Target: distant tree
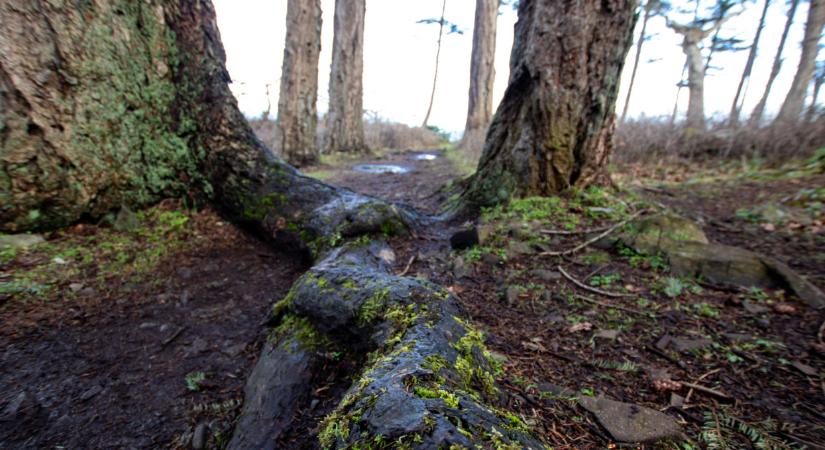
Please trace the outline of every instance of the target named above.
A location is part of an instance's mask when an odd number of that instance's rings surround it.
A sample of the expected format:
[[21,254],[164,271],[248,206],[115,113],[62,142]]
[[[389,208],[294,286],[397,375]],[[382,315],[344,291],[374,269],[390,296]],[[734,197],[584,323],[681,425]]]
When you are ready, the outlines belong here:
[[647,26],[649,19],[657,13],[663,7],[663,3],[659,0],[647,0],[644,5],[644,12],[639,39],[637,40],[635,52],[634,63],[632,70],[627,92],[621,117],[619,122],[624,122],[626,118],[634,85],[643,45],[645,41],[649,39],[647,35]]
[[319,150],[316,143],[317,115],[316,107],[322,18],[320,0],[288,0],[287,4],[286,35],[278,109],[278,124],[283,155],[292,165],[301,166],[318,162]]
[[436,89],[442,41],[445,25],[448,27],[448,34],[463,34],[463,31],[457,25],[446,20],[445,17],[446,6],[447,0],[443,0],[442,5],[442,10],[440,19],[434,19],[434,18],[418,20],[417,23],[428,24],[439,24],[439,31],[437,43],[437,50],[436,55],[432,89],[428,107],[425,117],[422,124],[422,127],[426,128],[428,124],[434,101]]
[[492,96],[495,74],[494,62],[495,58],[496,26],[498,12],[499,0],[476,0],[471,63],[468,110],[464,132],[460,147],[465,148],[483,141],[484,135],[492,115]]
[[[695,19],[691,22],[686,24],[675,23],[668,19],[668,26],[677,33],[683,35],[682,49],[686,57],[686,62],[688,77],[689,101],[686,122],[687,127],[697,129],[704,129],[705,125],[704,106],[704,80],[710,61],[703,60],[701,49],[702,42],[708,37],[717,33],[727,20],[734,16],[731,10],[735,3],[730,1],[720,0],[715,8],[713,15],[706,19]],[[717,34],[716,42],[711,45],[711,52],[721,44]]]
[[784,47],[800,0],[790,0],[785,24],[767,83],[764,89],[762,96],[752,112],[747,124],[752,127],[758,127],[761,123],[768,98],[775,80],[780,73],[783,60],[782,55]]
[[520,0],[510,61],[510,75],[508,87],[489,127],[483,152],[475,175],[467,182],[461,199],[470,210],[506,201],[512,197],[554,194],[569,187],[607,181],[606,162],[611,150],[619,79],[628,50],[632,43],[635,21],[635,0]]
[[805,118],[806,122],[812,122],[815,117],[817,106],[818,97],[822,86],[825,82],[825,61],[818,61],[815,75],[813,79],[813,93],[811,102],[809,105]]
[[747,60],[735,94],[729,115],[729,126],[735,127],[739,125],[739,119],[741,108],[740,100],[744,102],[744,96],[743,89],[747,80],[751,75],[756,56],[757,56],[758,46],[764,26],[771,0],[765,0],[761,16],[757,26],[754,38],[751,44]]
[[815,69],[818,50],[818,43],[822,36],[823,26],[825,26],[825,0],[811,0],[803,39],[799,65],[790,89],[775,120],[778,123],[792,123],[799,120],[804,107],[804,100]]
[[364,25],[366,5],[366,0],[336,0],[335,5],[333,48],[329,88],[329,109],[327,114],[325,150],[331,152],[362,152],[367,150],[364,133],[363,118],[363,59]]

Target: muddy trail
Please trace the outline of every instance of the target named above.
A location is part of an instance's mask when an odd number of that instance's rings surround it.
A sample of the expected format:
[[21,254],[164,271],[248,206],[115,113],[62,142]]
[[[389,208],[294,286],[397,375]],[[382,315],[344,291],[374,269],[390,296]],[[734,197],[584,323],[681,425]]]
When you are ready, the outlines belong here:
[[[557,199],[519,202],[488,212],[477,224],[434,222],[410,236],[392,238],[390,244],[397,255],[393,273],[431,280],[445,287],[460,300],[461,314],[482,330],[494,356],[504,364],[497,381],[517,422],[553,448],[604,448],[618,441],[639,441],[677,427],[697,449],[721,440],[731,448],[801,446],[818,449],[825,440],[825,348],[820,327],[825,316],[780,289],[747,290],[690,281],[673,276],[659,258],[587,245],[562,257],[541,254],[580,246],[585,237],[576,230],[604,229],[625,219],[638,202],[666,206],[697,222],[711,240],[773,255],[825,290],[825,237],[816,222],[776,227],[758,223],[747,213],[770,201],[782,201],[825,183],[821,175],[787,180],[752,181],[639,189],[632,200],[601,191],[565,194]],[[47,245],[2,261],[1,281],[14,288],[0,291],[0,360],[0,448],[221,448],[228,443],[241,405],[244,385],[266,339],[268,311],[308,267],[299,257],[272,249],[208,211],[178,213],[179,206],[162,207],[142,220],[146,228],[167,230],[161,239],[142,230],[123,232],[82,225],[48,236]],[[447,199],[442,187],[458,177],[444,150],[402,151],[309,169],[308,174],[361,193],[405,204],[434,216]],[[297,412],[279,447],[318,448],[318,422],[336,405],[356,374],[347,358],[328,358],[310,383],[319,387]],[[450,236],[474,226],[487,231],[478,246],[452,249]],[[614,414],[594,399],[602,395],[616,401]],[[646,423],[614,423],[626,412]],[[149,269],[134,273],[144,259],[158,262]],[[157,242],[176,241],[172,250],[160,252]],[[565,233],[537,235],[536,228]],[[615,436],[622,424],[628,435]]]

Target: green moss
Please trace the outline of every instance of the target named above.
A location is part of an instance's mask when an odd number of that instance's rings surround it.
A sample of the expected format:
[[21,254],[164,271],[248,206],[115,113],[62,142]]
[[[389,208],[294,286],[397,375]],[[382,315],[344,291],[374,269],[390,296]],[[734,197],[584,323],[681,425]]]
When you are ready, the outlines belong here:
[[362,305],[359,311],[358,321],[359,325],[364,326],[372,323],[381,317],[389,298],[390,288],[386,287],[381,289],[377,289]]
[[287,314],[278,326],[273,329],[270,333],[270,339],[274,340],[289,339],[296,341],[304,350],[314,352],[330,348],[334,346],[327,336],[320,332],[305,318],[290,314]]

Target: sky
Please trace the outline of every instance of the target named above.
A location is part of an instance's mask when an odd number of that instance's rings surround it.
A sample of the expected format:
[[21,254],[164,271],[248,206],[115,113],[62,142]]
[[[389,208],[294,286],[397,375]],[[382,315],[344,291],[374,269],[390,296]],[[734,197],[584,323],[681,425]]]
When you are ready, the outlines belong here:
[[[364,108],[370,116],[420,126],[426,111],[433,79],[438,25],[416,23],[420,19],[437,18],[441,9],[441,0],[367,0],[364,53]],[[243,112],[250,117],[260,116],[267,107],[267,84],[272,117],[277,114],[277,103],[285,34],[286,0],[213,0],[223,43],[227,54],[227,66],[233,81],[231,87]],[[447,0],[446,19],[458,25],[465,33],[444,35],[435,102],[429,123],[458,135],[466,120],[475,0]],[[673,109],[685,59],[680,46],[681,38],[667,27],[663,18],[655,16],[647,26],[652,39],[645,42],[629,110],[629,116],[669,116]],[[705,83],[705,111],[708,116],[728,114],[747,56],[747,49],[739,52],[717,53]],[[772,0],[746,97],[743,111],[747,114],[758,101],[767,80],[785,20],[786,4],[781,0]],[[768,101],[768,113],[777,111],[793,79],[807,15],[807,2],[800,2],[784,53],[784,63]],[[494,108],[506,89],[516,12],[504,5],[498,16],[495,65]],[[322,0],[323,21],[319,76],[318,111],[323,114],[327,108],[329,73],[332,45],[334,0]],[[725,25],[722,36],[752,40],[764,0],[757,0]],[[628,55],[620,89],[617,111],[622,111],[635,50],[635,42]],[[683,90],[679,103],[682,115],[687,107],[687,92]]]

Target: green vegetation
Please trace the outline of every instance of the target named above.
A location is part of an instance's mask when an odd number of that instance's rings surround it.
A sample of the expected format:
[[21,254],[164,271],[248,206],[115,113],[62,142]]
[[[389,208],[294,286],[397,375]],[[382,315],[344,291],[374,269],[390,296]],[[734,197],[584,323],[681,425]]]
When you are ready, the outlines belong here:
[[198,371],[196,372],[191,372],[186,375],[185,379],[186,385],[188,390],[193,391],[199,391],[201,383],[205,380],[206,376],[205,376],[204,372]]

